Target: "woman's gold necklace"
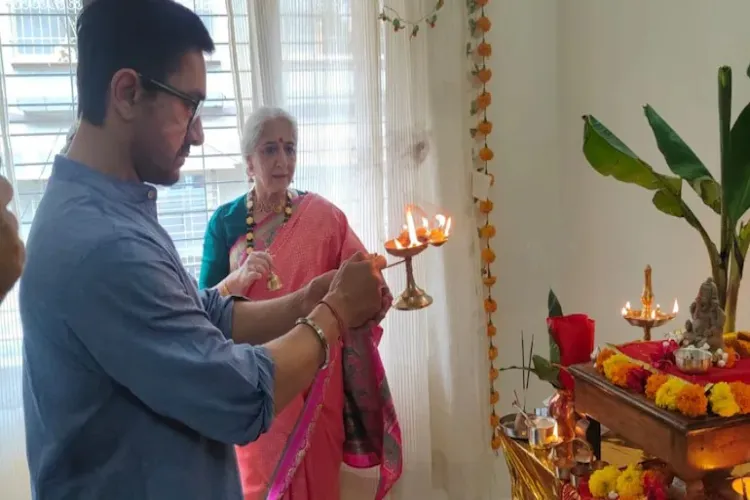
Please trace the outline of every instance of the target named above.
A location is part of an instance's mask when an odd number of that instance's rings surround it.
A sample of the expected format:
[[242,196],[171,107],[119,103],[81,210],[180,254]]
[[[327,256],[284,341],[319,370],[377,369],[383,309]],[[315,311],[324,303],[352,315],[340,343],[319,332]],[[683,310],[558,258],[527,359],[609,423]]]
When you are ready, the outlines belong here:
[[[246,238],[246,252],[248,256],[254,251],[256,238],[255,232],[256,226],[256,220],[254,214],[254,207],[257,201],[256,200],[255,190],[253,189],[248,193],[247,198]],[[283,208],[284,218],[282,226],[288,222],[292,215],[292,194],[287,190],[285,204]],[[275,272],[271,271],[268,277],[267,284],[268,290],[273,291],[279,290],[282,286],[281,282]],[[274,210],[275,213],[279,213],[282,211],[281,207]]]

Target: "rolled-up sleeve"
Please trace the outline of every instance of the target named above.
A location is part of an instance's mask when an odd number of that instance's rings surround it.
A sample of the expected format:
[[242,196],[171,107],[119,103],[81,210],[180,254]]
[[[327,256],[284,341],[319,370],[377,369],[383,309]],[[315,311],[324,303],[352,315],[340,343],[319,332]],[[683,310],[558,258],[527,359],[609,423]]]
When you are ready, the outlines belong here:
[[232,339],[232,316],[234,299],[230,297],[222,297],[220,293],[215,289],[205,289],[199,291],[199,296],[210,321],[221,331],[226,339]]
[[72,289],[66,298],[66,322],[104,371],[158,414],[177,420],[209,438],[231,444],[244,444],[254,440],[269,428],[273,415],[273,363],[265,348],[233,343],[225,334],[231,331],[231,302],[210,291],[197,295],[192,282],[183,279],[177,264],[156,243],[132,237],[102,243],[96,251],[83,258],[74,274],[83,287]]

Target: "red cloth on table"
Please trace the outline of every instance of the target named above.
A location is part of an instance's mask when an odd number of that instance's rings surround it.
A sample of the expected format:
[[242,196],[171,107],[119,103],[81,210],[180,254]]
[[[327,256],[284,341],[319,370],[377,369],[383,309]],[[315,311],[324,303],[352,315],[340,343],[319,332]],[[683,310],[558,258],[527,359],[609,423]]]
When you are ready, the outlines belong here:
[[[660,369],[664,373],[681,378],[695,384],[704,385],[708,383],[729,382],[733,382],[737,381],[750,384],[750,359],[739,359],[732,368],[723,368],[711,367],[707,373],[695,375],[682,373],[675,365],[669,365]],[[662,341],[651,341],[645,342],[641,341],[621,345],[617,347],[623,354],[633,359],[647,363],[653,366],[654,362],[653,357],[658,355],[661,350]]]

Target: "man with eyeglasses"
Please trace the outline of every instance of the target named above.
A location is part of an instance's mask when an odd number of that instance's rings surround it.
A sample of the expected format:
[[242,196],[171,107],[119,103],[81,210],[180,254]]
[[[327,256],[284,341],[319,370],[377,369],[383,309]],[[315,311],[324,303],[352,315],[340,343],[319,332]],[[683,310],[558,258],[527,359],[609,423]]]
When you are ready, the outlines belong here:
[[318,370],[325,367],[341,333],[382,315],[384,258],[357,255],[335,272],[315,279],[303,290],[279,299],[255,303],[223,298],[214,290],[199,291],[181,263],[173,242],[157,220],[155,185],[176,184],[191,146],[200,146],[204,139],[199,109],[206,96],[205,56],[215,45],[197,15],[171,0],[95,0],[82,11],[77,23],[78,64],[77,77],[80,122],[67,154],[56,158],[45,195],[38,208],[27,244],[27,261],[20,287],[21,314],[24,328],[24,407],[32,494],[35,499],[229,500],[242,498],[233,447],[256,439],[270,424],[275,414],[312,383]]

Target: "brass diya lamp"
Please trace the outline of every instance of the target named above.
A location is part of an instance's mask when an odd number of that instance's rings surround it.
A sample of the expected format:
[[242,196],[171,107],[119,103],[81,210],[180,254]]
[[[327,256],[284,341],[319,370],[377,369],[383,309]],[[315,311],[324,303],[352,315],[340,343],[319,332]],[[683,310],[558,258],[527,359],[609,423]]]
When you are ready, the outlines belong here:
[[644,333],[643,338],[644,341],[651,341],[651,329],[663,325],[675,318],[679,310],[678,303],[676,299],[671,313],[667,313],[661,310],[658,304],[654,305],[655,302],[652,284],[652,269],[649,264],[644,271],[644,286],[641,298],[642,309],[632,309],[628,301],[621,311],[621,315],[630,325],[642,328]]
[[434,216],[435,224],[431,225],[428,218],[422,216],[422,226],[417,226],[414,220],[413,212],[417,207],[409,206],[406,211],[406,224],[398,237],[386,241],[384,246],[387,253],[403,259],[387,266],[388,268],[404,263],[406,270],[406,288],[395,301],[393,305],[398,310],[417,310],[432,305],[433,298],[415,283],[412,259],[431,246],[439,247],[446,243],[449,239],[451,227],[451,218],[440,214]]

